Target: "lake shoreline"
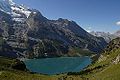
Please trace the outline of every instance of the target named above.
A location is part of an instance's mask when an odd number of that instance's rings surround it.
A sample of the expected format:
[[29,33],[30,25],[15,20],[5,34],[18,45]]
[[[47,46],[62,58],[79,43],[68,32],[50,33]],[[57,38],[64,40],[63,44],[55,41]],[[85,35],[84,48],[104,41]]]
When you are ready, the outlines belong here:
[[35,59],[25,60],[24,62],[28,70],[30,70],[32,72],[39,73],[37,74],[50,75],[57,75],[64,74],[70,72],[78,72],[85,68],[86,67],[91,64],[91,57],[58,57],[56,58],[47,58]]
[[[16,58],[19,60],[24,62],[24,61],[28,60],[41,59],[48,59],[46,58],[36,58],[32,59],[22,58]],[[51,58],[79,58],[88,57],[92,57],[90,56],[84,56],[82,57],[50,57]],[[49,58],[49,57],[48,57],[48,58]]]

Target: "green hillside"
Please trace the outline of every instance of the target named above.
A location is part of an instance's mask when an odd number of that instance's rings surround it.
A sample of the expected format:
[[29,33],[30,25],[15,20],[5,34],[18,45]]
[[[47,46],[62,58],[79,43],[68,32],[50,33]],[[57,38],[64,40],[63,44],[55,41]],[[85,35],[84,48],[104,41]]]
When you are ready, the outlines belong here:
[[[101,55],[94,56],[94,59],[97,59],[96,62],[95,62],[91,65],[84,69],[80,72],[70,72],[66,74],[60,75],[48,76],[50,75],[42,75],[38,74],[28,71],[23,63],[24,62],[21,62],[15,59],[9,59],[1,57],[0,58],[0,80],[120,80],[120,66],[119,68],[120,64],[120,38],[116,38],[118,39],[115,39],[108,44],[105,49]],[[20,66],[22,67],[19,67]]]
[[20,60],[13,59],[9,59],[1,57],[0,58],[0,80],[59,80],[59,78],[60,78],[64,75],[52,76],[46,75],[42,75],[31,72],[27,70],[23,62],[18,61]]
[[68,73],[69,76],[67,80],[70,80],[69,77],[73,78],[75,80],[120,80],[120,75],[119,77],[120,73],[120,66],[119,68],[120,64],[120,38],[115,38],[117,39],[112,40],[106,47],[105,49],[96,62],[83,70],[84,71],[73,73]]

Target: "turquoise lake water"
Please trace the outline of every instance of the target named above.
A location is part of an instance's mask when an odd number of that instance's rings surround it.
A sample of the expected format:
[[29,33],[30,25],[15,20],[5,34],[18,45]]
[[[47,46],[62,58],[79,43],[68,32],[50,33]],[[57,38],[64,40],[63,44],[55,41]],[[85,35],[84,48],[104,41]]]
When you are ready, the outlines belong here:
[[24,61],[24,62],[26,65],[27,69],[31,70],[32,72],[36,72],[42,74],[54,75],[59,74],[70,72],[78,72],[82,70],[84,68],[91,64],[91,62],[90,57],[83,57],[81,58],[50,58],[40,59],[36,59]]

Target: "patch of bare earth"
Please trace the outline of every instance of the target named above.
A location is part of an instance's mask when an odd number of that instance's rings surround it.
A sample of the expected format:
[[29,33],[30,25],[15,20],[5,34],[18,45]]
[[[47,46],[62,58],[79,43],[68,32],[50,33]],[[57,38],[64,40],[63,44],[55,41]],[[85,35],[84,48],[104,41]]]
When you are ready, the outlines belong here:
[[2,73],[3,72],[0,72],[0,76]]

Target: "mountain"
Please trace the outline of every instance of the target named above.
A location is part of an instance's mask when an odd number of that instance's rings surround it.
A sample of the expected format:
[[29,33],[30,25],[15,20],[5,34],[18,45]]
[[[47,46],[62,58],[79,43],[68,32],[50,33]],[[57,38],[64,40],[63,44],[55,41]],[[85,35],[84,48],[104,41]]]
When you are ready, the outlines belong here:
[[[72,76],[70,77],[74,79],[84,80],[82,79],[87,80],[97,80],[95,79],[100,80],[105,80],[103,79],[108,80],[119,80],[120,78],[120,66],[119,68],[120,64],[120,38],[115,38],[117,39],[114,39],[111,41],[110,42],[106,47],[102,53],[103,54],[97,55],[96,60],[93,64],[84,69],[83,71],[74,73],[69,73],[67,74]],[[80,76],[78,77],[76,77],[72,75]],[[95,55],[93,58],[95,59]]]
[[[98,53],[102,51],[107,43],[106,42],[103,38],[93,36],[80,27],[76,22],[65,19],[60,18],[57,20],[49,20],[41,14],[38,10],[34,9],[27,8],[26,6],[22,5],[18,5],[10,0],[1,0],[0,11],[0,36],[4,41],[5,43],[11,47],[15,57],[17,56],[18,59],[31,58],[29,59],[37,58],[56,57],[72,57],[85,56],[89,56],[93,53]],[[4,53],[4,57],[8,55]],[[6,5],[8,6],[6,10]],[[1,56],[1,52],[0,54]]]
[[37,74],[33,72],[28,71],[26,68],[24,63],[18,60],[14,59],[10,59],[2,57],[0,57],[0,79],[3,80],[12,80],[16,79],[19,80],[23,79],[28,80],[97,80],[95,79],[100,80],[119,80],[120,78],[120,66],[119,68],[120,64],[120,38],[115,38],[117,39],[112,40],[106,47],[102,53],[103,54],[98,54],[93,56],[92,59],[96,59],[96,61],[92,64],[88,66],[89,67],[83,69],[82,71],[78,72],[70,72],[66,74],[56,75],[51,75],[53,76],[47,75],[45,75]]
[[113,35],[120,36],[120,30],[118,30],[118,31],[114,33],[115,34]]
[[17,54],[13,51],[14,49],[10,46],[1,38],[0,39],[0,55],[5,57],[12,58],[17,58]]
[[120,36],[119,34],[115,33],[114,34],[110,33],[100,32],[96,31],[98,32],[91,31],[93,32],[88,32],[91,34],[97,37],[101,37],[105,39],[105,41],[109,43],[110,41]]
[[6,13],[10,14],[14,21],[22,22],[22,20],[23,20],[30,15],[31,11],[31,10],[22,4],[23,5],[19,5],[15,4],[12,0],[0,0],[0,10]]
[[11,7],[8,0],[0,0],[0,9],[3,11],[7,12],[11,12]]

